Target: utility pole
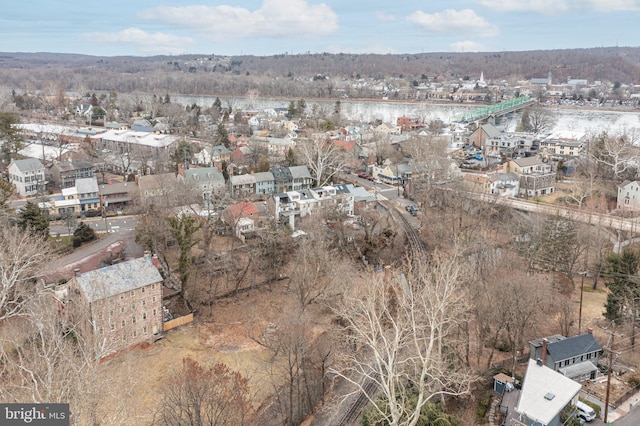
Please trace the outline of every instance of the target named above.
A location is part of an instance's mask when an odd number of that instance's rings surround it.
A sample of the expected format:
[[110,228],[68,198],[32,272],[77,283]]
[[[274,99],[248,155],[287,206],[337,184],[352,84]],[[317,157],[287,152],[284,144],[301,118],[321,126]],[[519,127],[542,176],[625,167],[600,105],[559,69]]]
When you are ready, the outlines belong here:
[[607,375],[607,385],[606,390],[605,403],[604,422],[607,423],[608,417],[609,400],[610,392],[610,386],[612,370],[613,362],[613,356],[615,352],[616,356],[618,353],[613,350],[614,340],[616,336],[620,337],[623,335],[615,333],[615,322],[612,322],[612,330],[603,330],[610,335],[610,341],[608,347],[608,357],[609,359]]
[[585,270],[577,273],[581,276],[580,296],[579,313],[579,317],[578,334],[581,334],[581,324],[582,314],[583,298],[583,294],[584,280],[585,276],[590,277],[590,276],[589,272]]

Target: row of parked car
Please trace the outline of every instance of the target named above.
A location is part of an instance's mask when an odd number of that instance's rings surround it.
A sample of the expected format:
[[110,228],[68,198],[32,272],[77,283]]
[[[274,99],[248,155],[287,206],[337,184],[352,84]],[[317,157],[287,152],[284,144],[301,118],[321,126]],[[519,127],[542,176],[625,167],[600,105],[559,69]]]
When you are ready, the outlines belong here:
[[412,205],[408,205],[405,208],[412,216],[416,217],[417,215],[418,209],[416,206]]
[[357,176],[360,178],[368,180],[376,184],[381,183],[383,183],[379,180],[372,176],[367,173],[363,172],[357,174]]

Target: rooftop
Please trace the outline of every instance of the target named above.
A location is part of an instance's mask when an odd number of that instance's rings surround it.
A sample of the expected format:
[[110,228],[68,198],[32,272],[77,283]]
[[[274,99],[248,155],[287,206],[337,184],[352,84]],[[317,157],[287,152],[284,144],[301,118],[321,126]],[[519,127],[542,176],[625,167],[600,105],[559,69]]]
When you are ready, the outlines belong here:
[[152,262],[152,258],[144,257],[139,258],[91,271],[78,275],[76,279],[87,299],[90,303],[145,286],[150,284],[162,282],[162,278],[158,270]]

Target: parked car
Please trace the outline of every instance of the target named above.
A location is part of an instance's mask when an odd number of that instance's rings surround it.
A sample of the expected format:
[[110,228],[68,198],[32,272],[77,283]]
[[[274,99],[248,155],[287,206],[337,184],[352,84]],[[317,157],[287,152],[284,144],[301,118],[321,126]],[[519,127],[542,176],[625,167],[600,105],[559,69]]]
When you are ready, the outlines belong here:
[[357,174],[358,177],[364,179],[368,179],[369,175],[366,173],[362,172]]

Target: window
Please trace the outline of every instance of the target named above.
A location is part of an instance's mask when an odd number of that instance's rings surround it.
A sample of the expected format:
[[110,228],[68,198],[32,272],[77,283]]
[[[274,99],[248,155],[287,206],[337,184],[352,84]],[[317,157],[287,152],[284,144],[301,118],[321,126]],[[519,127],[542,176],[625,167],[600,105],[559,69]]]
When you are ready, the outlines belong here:
[[147,326],[144,326],[143,329],[143,333],[146,334],[148,329],[147,330]]
[[132,298],[134,295],[134,290],[131,290],[130,295]]
[[124,313],[124,309],[125,309],[122,305],[121,309],[121,313]]
[[135,329],[133,332],[133,336],[134,338],[137,337],[137,332]]
[[156,296],[153,296],[152,301],[155,302],[156,302]]
[[126,327],[125,326],[125,322],[123,319],[121,322],[122,328]]
[[142,287],[141,290],[142,293],[145,293],[145,287]]
[[123,300],[124,296],[124,294],[121,294],[120,296],[120,300]]
[[114,324],[112,322],[110,325],[110,329],[112,332],[115,328]]
[[110,310],[110,317],[113,317],[114,315],[114,311],[112,310]]
[[142,306],[146,306],[146,300],[142,300]]
[[146,320],[147,319],[147,315],[146,312],[143,312],[142,316],[143,320]]
[[132,324],[135,324],[136,323],[136,319],[135,316],[132,316]]
[[153,316],[157,316],[157,311],[155,308],[153,311]]
[[155,289],[156,284],[152,284],[151,287],[151,289]]

